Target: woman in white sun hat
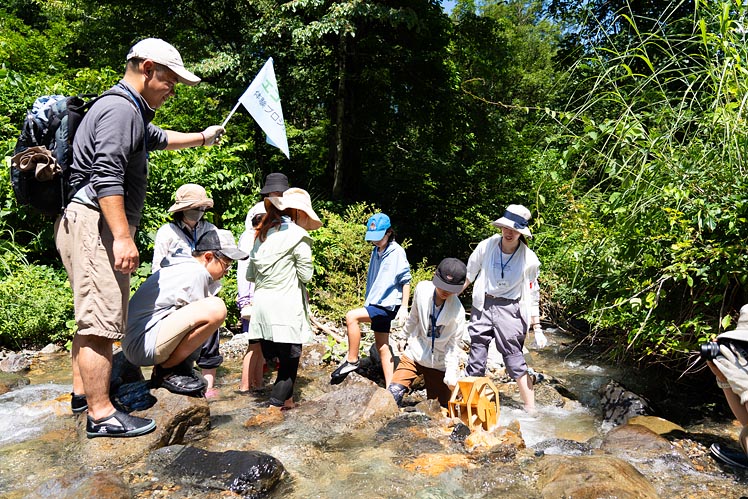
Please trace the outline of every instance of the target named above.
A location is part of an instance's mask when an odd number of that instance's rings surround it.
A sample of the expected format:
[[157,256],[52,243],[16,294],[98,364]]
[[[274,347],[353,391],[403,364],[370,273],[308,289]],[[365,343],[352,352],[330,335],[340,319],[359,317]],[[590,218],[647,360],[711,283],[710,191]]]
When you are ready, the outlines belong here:
[[481,241],[468,260],[465,288],[473,282],[472,307],[469,329],[471,344],[468,363],[464,372],[469,376],[484,376],[489,346],[493,339],[503,358],[507,374],[516,380],[525,411],[535,414],[534,381],[523,354],[523,349],[528,329],[534,330],[537,347],[544,347],[547,341],[540,326],[538,276],[540,263],[534,252],[528,248],[525,238],[532,238],[529,227],[530,211],[522,205],[509,205],[503,216],[491,223],[502,232]]
[[259,339],[264,357],[268,360],[277,356],[279,363],[278,371],[269,401],[271,406],[289,409],[294,407],[293,392],[303,344],[311,341],[312,337],[309,315],[309,306],[306,285],[313,277],[313,269],[311,245],[312,240],[307,231],[317,230],[322,224],[312,207],[309,194],[304,189],[290,188],[280,196],[272,196],[264,199],[266,213],[257,229],[247,271],[247,280],[255,283],[251,319],[249,323],[249,339]]

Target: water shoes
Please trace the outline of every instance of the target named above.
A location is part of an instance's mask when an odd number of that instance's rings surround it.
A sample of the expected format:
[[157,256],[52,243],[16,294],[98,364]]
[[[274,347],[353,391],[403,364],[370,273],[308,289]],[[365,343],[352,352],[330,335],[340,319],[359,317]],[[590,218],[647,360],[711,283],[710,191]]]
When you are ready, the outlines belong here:
[[91,416],[87,416],[86,432],[88,438],[103,437],[133,437],[142,435],[152,432],[156,427],[155,421],[151,419],[142,418],[134,416],[116,410],[113,414],[107,417],[95,421]]
[[353,363],[347,361],[347,358],[340,365],[331,375],[331,380],[329,384],[336,385],[344,381],[348,374],[355,371],[359,368],[360,364],[360,359]]

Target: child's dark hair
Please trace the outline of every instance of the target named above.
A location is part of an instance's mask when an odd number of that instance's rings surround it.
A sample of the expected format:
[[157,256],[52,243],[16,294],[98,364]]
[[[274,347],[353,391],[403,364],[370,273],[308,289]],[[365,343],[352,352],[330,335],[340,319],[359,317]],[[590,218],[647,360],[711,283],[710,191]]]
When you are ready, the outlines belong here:
[[396,241],[396,235],[393,229],[392,228],[388,228],[385,233],[385,237],[388,237],[387,245],[388,247],[391,243]]
[[251,222],[252,227],[256,229],[258,227],[265,215],[265,213],[260,213],[253,216]]

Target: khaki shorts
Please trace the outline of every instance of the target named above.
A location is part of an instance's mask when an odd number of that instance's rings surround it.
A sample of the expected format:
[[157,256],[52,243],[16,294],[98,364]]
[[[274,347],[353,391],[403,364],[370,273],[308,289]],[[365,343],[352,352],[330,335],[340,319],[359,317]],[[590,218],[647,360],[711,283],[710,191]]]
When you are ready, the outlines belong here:
[[198,327],[199,322],[205,319],[205,308],[210,306],[213,301],[219,300],[221,306],[224,303],[218,297],[208,297],[184,306],[176,310],[160,321],[159,329],[157,335],[155,349],[155,364],[160,364],[166,361],[176,349],[185,337],[185,336]]
[[[99,210],[76,203],[70,203],[63,215],[57,218],[54,228],[56,246],[68,275],[74,298],[75,319],[78,328],[77,334],[98,336],[118,340],[124,337],[130,288],[130,276],[114,270],[113,237]],[[136,228],[130,227],[133,237]]]

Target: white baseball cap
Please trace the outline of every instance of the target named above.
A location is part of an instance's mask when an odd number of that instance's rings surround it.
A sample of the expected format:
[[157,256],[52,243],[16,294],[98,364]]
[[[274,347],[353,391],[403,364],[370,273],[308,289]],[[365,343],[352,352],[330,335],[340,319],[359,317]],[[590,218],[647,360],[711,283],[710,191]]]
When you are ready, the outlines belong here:
[[163,40],[156,38],[148,38],[140,41],[131,48],[127,56],[127,61],[134,58],[143,59],[149,59],[170,69],[177,75],[179,81],[186,85],[195,85],[201,81],[200,78],[185,68],[181,57],[176,48]]

